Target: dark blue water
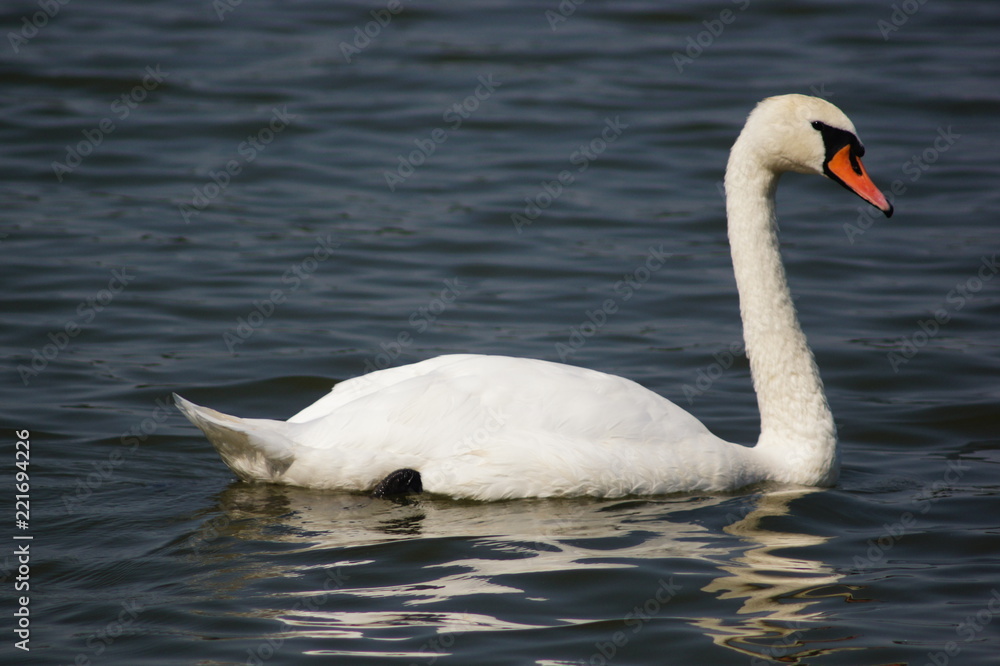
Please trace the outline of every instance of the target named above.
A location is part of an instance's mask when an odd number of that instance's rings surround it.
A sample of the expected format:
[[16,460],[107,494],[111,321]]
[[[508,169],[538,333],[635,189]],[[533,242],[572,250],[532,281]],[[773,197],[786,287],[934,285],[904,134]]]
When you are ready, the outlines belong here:
[[[112,2],[6,2],[0,12],[0,228],[4,452],[2,488],[8,519],[0,552],[4,663],[87,664],[934,664],[994,664],[999,647],[1000,280],[997,276],[1000,132],[999,8],[995,2],[530,2]],[[237,483],[206,440],[165,399],[172,392],[241,416],[287,418],[345,378],[447,352],[501,353],[564,361],[630,377],[686,407],[723,438],[752,443],[758,429],[726,239],[720,184],[729,146],[756,100],[788,91],[825,96],[850,114],[866,144],[867,170],[897,205],[893,219],[874,217],[859,200],[819,177],[786,176],[779,197],[784,256],[805,331],[815,351],[841,434],[844,468],[838,487],[815,492],[763,488],[722,496],[477,503],[425,498],[401,505],[354,495]],[[578,333],[609,298],[617,305],[594,335]],[[18,528],[17,495],[29,495],[30,517]]]

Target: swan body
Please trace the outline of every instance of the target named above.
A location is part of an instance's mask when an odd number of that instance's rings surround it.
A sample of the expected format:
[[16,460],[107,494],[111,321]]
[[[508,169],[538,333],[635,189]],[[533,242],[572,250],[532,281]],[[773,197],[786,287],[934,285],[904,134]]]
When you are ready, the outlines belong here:
[[816,486],[833,485],[840,471],[836,431],[813,356],[799,325],[779,253],[774,207],[776,180],[785,171],[820,174],[835,180],[891,216],[892,208],[871,181],[859,160],[864,151],[850,120],[831,103],[801,94],[767,98],[752,111],[730,154],[725,181],[729,235],[746,345],[761,416],[761,435],[753,447],[723,441],[682,408],[630,380],[587,369],[539,360],[485,355],[448,355],[347,380],[285,422],[233,417],[175,397],[179,408],[211,441],[226,464],[243,480],[381,493],[387,482],[405,478],[408,489],[481,500],[586,495],[607,497],[737,489],[763,481]]

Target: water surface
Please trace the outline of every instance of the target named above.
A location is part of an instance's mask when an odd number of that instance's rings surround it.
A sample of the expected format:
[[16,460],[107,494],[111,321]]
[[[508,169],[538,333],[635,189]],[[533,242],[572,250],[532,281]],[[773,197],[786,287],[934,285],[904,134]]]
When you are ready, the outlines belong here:
[[[997,534],[1000,294],[996,277],[1000,77],[995,45],[1000,9],[987,1],[925,2],[910,16],[896,6],[857,2],[581,3],[479,2],[444,4],[222,2],[66,3],[32,33],[41,4],[8,2],[0,15],[6,37],[0,58],[0,150],[3,412],[7,441],[3,493],[14,504],[16,430],[30,431],[30,525],[9,524],[0,573],[7,624],[20,606],[15,549],[30,540],[30,653],[6,630],[0,649],[6,663],[83,664],[759,664],[992,664],[999,647],[994,617],[1000,598]],[[752,444],[759,424],[747,364],[738,354],[741,331],[719,187],[729,146],[756,100],[788,91],[825,96],[849,113],[867,147],[866,166],[883,189],[896,188],[894,218],[875,217],[845,191],[819,178],[785,177],[779,196],[783,251],[804,329],[815,351],[842,437],[843,473],[837,488],[812,491],[764,487],[727,495],[470,503],[428,497],[399,505],[355,495],[237,483],[204,438],[166,402],[171,392],[240,415],[285,419],[341,381],[371,369],[458,351],[555,359],[630,377],[687,408],[722,437]],[[573,335],[608,298],[619,307],[583,345]]]

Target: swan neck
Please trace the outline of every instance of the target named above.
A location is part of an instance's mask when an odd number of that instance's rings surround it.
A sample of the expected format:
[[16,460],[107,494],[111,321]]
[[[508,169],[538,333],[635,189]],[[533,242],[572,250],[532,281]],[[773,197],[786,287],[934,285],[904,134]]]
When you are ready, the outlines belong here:
[[726,175],[727,214],[730,244],[743,324],[745,345],[761,417],[761,436],[755,449],[776,468],[774,480],[813,485],[825,485],[834,481],[837,473],[836,431],[815,360],[798,320],[780,254],[775,213],[775,194],[779,173],[768,166],[749,149],[741,137],[733,147]]

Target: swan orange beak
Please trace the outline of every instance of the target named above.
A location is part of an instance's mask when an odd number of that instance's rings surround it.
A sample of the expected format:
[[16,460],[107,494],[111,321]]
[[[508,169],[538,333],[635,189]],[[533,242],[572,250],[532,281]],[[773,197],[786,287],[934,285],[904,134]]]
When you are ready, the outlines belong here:
[[880,210],[888,217],[892,216],[893,208],[882,193],[875,185],[868,175],[860,159],[853,151],[851,145],[845,145],[832,156],[825,165],[828,175],[859,196]]

